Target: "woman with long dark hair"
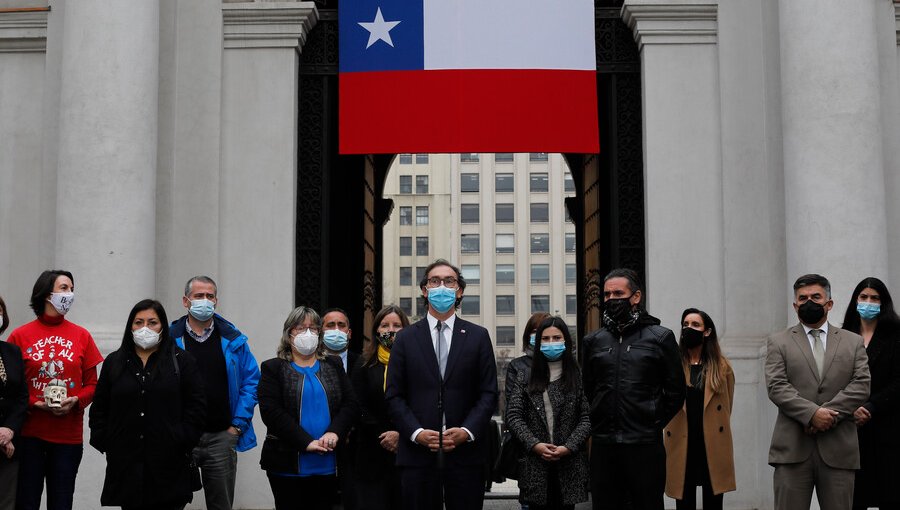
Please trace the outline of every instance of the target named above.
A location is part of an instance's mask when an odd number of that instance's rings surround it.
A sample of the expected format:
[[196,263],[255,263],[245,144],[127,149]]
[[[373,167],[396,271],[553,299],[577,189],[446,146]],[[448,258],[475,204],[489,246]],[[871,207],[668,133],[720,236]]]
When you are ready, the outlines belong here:
[[587,500],[589,473],[585,446],[590,433],[589,407],[583,391],[581,375],[573,353],[573,346],[568,326],[561,317],[549,317],[541,322],[535,333],[535,342],[531,365],[507,390],[508,402],[506,425],[523,446],[527,453],[522,462],[519,485],[523,493],[521,499],[532,509],[572,509],[576,504]]
[[103,359],[90,333],[84,328],[66,320],[66,315],[73,303],[75,286],[72,273],[60,270],[46,270],[38,277],[33,288],[30,305],[37,318],[13,331],[7,341],[21,349],[25,366],[25,377],[29,382],[29,411],[16,444],[19,461],[19,471],[17,487],[17,508],[21,510],[38,510],[46,482],[47,510],[71,510],[77,474],[83,454],[83,413],[93,400],[97,382],[97,367]]
[[105,506],[120,506],[124,509],[181,509],[192,500],[190,454],[201,436],[206,415],[205,395],[196,362],[192,355],[178,348],[169,334],[169,323],[164,308],[158,301],[146,299],[137,303],[130,312],[120,347],[109,355],[103,364],[89,418],[91,433],[90,444],[106,455],[107,465],[100,503]]
[[357,448],[355,453],[354,476],[357,493],[357,507],[361,510],[375,510],[400,508],[400,479],[396,461],[399,433],[389,418],[384,392],[391,349],[396,333],[410,324],[404,311],[396,305],[388,305],[375,315],[371,340],[367,341],[357,367],[353,370],[352,381],[355,394],[359,401],[361,414],[357,429]]
[[695,308],[687,308],[682,315],[682,327],[679,345],[687,390],[685,403],[664,430],[664,442],[666,450],[666,494],[675,499],[677,510],[696,510],[696,486],[702,486],[703,510],[722,509],[723,493],[736,489],[730,421],[734,391],[734,373],[719,345],[715,324],[708,314]]
[[861,469],[856,472],[853,509],[876,507],[882,509],[900,509],[900,495],[896,490],[896,484],[900,477],[900,384],[900,319],[895,311],[892,298],[885,284],[878,278],[870,277],[862,280],[855,288],[844,316],[843,329],[862,335],[866,348],[871,378],[871,389],[868,401],[853,413],[858,429]]
[[[18,475],[18,457],[15,453],[15,445],[14,440],[19,433],[25,419],[28,402],[28,391],[24,374],[24,364],[21,352],[17,346],[0,341],[0,510],[11,510],[15,507]],[[0,297],[0,336],[8,328],[10,321],[5,302]]]

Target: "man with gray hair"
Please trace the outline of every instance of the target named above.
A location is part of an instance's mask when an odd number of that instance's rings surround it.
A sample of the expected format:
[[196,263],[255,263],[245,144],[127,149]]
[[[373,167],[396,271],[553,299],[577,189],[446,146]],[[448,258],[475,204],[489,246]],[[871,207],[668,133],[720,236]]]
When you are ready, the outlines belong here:
[[195,276],[186,282],[183,302],[188,314],[173,322],[170,329],[176,343],[195,357],[204,382],[207,402],[207,415],[204,433],[193,453],[194,460],[200,468],[207,508],[211,510],[231,510],[233,505],[237,458],[236,452],[245,451],[257,445],[252,423],[254,409],[257,403],[257,385],[260,373],[256,360],[250,350],[247,337],[231,323],[214,312],[217,305],[217,286],[209,276]]

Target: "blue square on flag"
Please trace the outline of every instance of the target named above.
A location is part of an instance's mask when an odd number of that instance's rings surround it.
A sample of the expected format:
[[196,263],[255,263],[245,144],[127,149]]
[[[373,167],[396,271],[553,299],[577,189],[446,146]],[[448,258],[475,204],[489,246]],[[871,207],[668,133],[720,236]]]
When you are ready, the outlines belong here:
[[395,70],[423,70],[424,53],[423,38],[423,1],[395,0],[361,1],[357,0],[343,0],[340,5],[339,31],[340,43],[340,72],[380,71]]

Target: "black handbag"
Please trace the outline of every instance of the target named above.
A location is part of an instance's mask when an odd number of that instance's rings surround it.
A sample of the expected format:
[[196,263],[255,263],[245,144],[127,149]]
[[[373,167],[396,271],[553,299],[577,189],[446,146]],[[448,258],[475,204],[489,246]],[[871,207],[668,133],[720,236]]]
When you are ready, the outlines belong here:
[[503,431],[500,441],[499,452],[493,467],[493,471],[494,481],[499,483],[507,479],[513,479],[518,480],[520,475],[520,460],[525,457],[525,451],[520,441],[508,429]]

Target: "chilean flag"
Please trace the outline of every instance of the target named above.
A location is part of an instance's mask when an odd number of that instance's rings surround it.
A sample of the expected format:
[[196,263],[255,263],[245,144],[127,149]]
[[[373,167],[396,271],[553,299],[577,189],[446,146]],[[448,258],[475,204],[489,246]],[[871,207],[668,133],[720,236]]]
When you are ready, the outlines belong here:
[[339,9],[340,72],[339,79],[339,151],[343,154],[388,153],[529,152],[599,153],[593,0],[342,0]]

